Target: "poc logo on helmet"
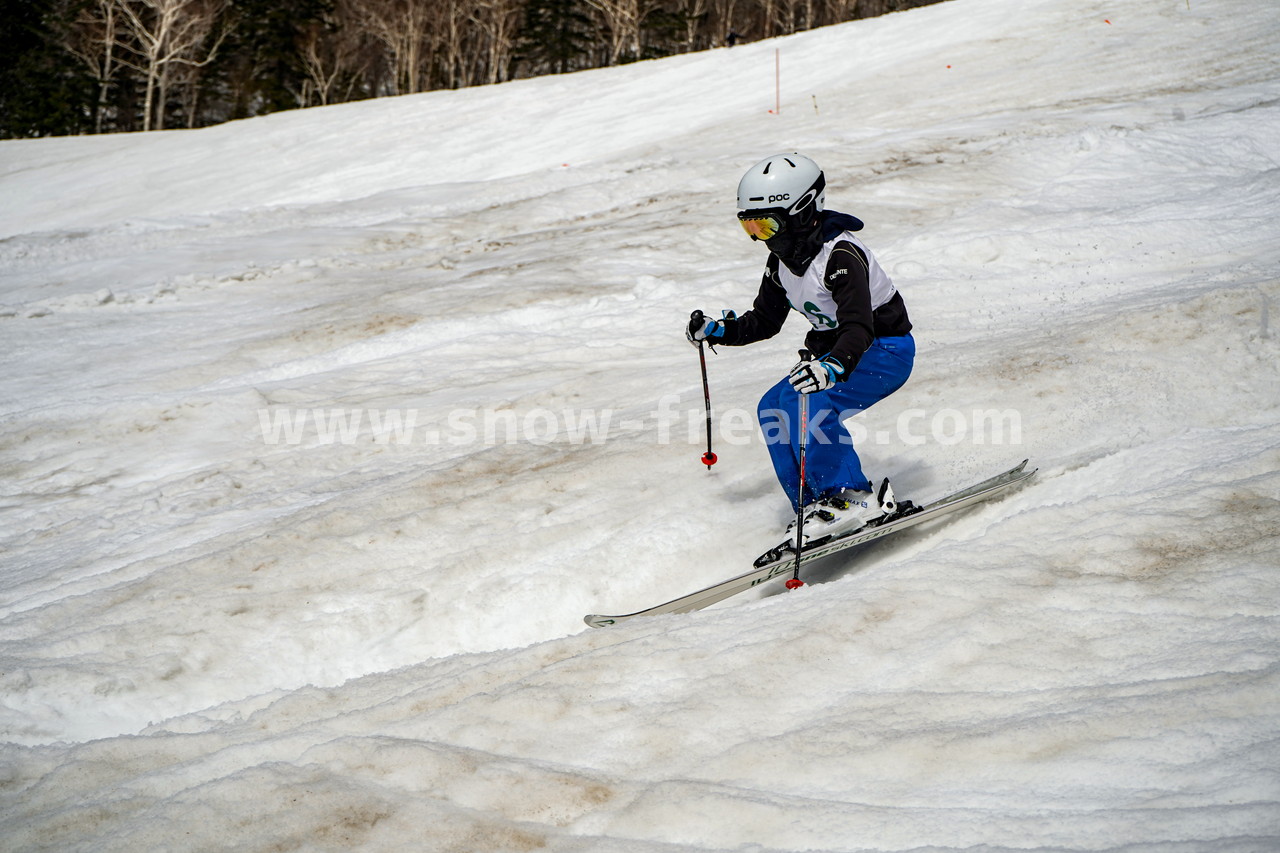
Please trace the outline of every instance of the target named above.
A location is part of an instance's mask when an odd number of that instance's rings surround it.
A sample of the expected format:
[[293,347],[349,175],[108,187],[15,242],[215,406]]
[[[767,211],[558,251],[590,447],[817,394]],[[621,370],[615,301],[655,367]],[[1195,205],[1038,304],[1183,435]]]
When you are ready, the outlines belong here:
[[790,199],[790,193],[781,193],[783,194],[770,195],[768,198],[768,202],[771,203],[779,201],[785,201]]

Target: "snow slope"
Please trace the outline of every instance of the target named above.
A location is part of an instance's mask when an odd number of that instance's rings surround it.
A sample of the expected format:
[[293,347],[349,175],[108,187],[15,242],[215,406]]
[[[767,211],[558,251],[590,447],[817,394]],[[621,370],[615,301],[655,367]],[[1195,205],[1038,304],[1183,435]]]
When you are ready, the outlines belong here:
[[[1270,314],[1280,292],[1280,14],[1257,0],[958,0],[750,46],[559,77],[289,113],[192,132],[0,143],[0,484],[0,837],[6,850],[826,851],[1033,850],[1265,851],[1280,848],[1280,348]],[[733,223],[733,187],[750,163],[783,148],[807,152],[827,169],[829,206],[854,213],[909,304],[921,352],[907,387],[857,420],[869,474],[893,477],[899,495],[927,498],[1032,457],[1038,477],[1008,497],[820,565],[796,593],[767,589],[695,614],[586,630],[583,613],[632,611],[742,571],[788,520],[752,418],[757,395],[789,366],[803,331],[794,319],[775,340],[709,358],[720,464],[702,469],[700,374],[680,329],[692,309],[748,308],[764,258]],[[771,115],[775,48],[783,59],[783,114]]]

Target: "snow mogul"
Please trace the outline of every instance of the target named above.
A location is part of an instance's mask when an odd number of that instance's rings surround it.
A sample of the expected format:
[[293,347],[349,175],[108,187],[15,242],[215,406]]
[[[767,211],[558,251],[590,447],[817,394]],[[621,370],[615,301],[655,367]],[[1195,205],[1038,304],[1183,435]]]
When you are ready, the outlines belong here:
[[[726,310],[718,320],[694,311],[686,333],[691,344],[742,346],[774,337],[793,309],[811,324],[801,361],[760,398],[758,417],[777,477],[796,514],[782,543],[768,554],[796,551],[796,529],[801,530],[801,547],[854,531],[893,512],[896,505],[887,478],[876,491],[864,472],[851,435],[842,421],[892,394],[906,382],[914,364],[915,346],[905,302],[872,252],[856,235],[865,225],[854,216],[825,209],[825,175],[814,160],[796,153],[772,155],[748,169],[737,190],[738,221],[752,240],[764,242],[770,253],[753,307],[739,316]],[[796,418],[803,394],[807,418]]]

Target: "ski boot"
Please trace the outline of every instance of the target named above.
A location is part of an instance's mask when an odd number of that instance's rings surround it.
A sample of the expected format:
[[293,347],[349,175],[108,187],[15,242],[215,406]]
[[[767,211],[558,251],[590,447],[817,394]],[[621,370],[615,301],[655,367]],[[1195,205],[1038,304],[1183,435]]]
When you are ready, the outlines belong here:
[[[899,509],[887,477],[876,493],[846,489],[824,497],[804,508],[803,548],[809,548],[838,536],[852,533],[895,514]],[[797,521],[793,519],[786,530],[787,539],[756,559],[755,565],[759,566],[781,559],[788,554],[794,555],[796,551],[795,536]]]

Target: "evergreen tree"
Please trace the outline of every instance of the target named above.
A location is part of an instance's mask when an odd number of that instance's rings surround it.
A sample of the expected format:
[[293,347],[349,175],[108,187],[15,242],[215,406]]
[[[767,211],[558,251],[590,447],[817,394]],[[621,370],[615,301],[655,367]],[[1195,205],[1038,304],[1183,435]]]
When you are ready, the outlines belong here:
[[310,27],[324,26],[324,13],[330,5],[329,0],[287,0],[283,3],[264,0],[233,0],[231,8],[231,30],[209,75],[215,82],[222,120],[249,117],[302,106],[301,97],[307,76],[301,60],[299,46]]
[[592,16],[580,0],[527,0],[516,57],[516,66],[520,69],[518,76],[534,76],[547,73],[564,73],[590,66],[590,54],[594,44],[595,27]]
[[641,25],[642,43],[642,51],[640,59],[658,58],[682,52],[686,47],[687,36],[696,21],[682,8],[665,8],[659,7],[645,17]]
[[57,3],[16,0],[0,0],[0,77],[0,138],[17,138],[77,134],[92,130],[92,112],[95,99],[93,83],[73,58],[57,43],[55,26],[59,10]]

